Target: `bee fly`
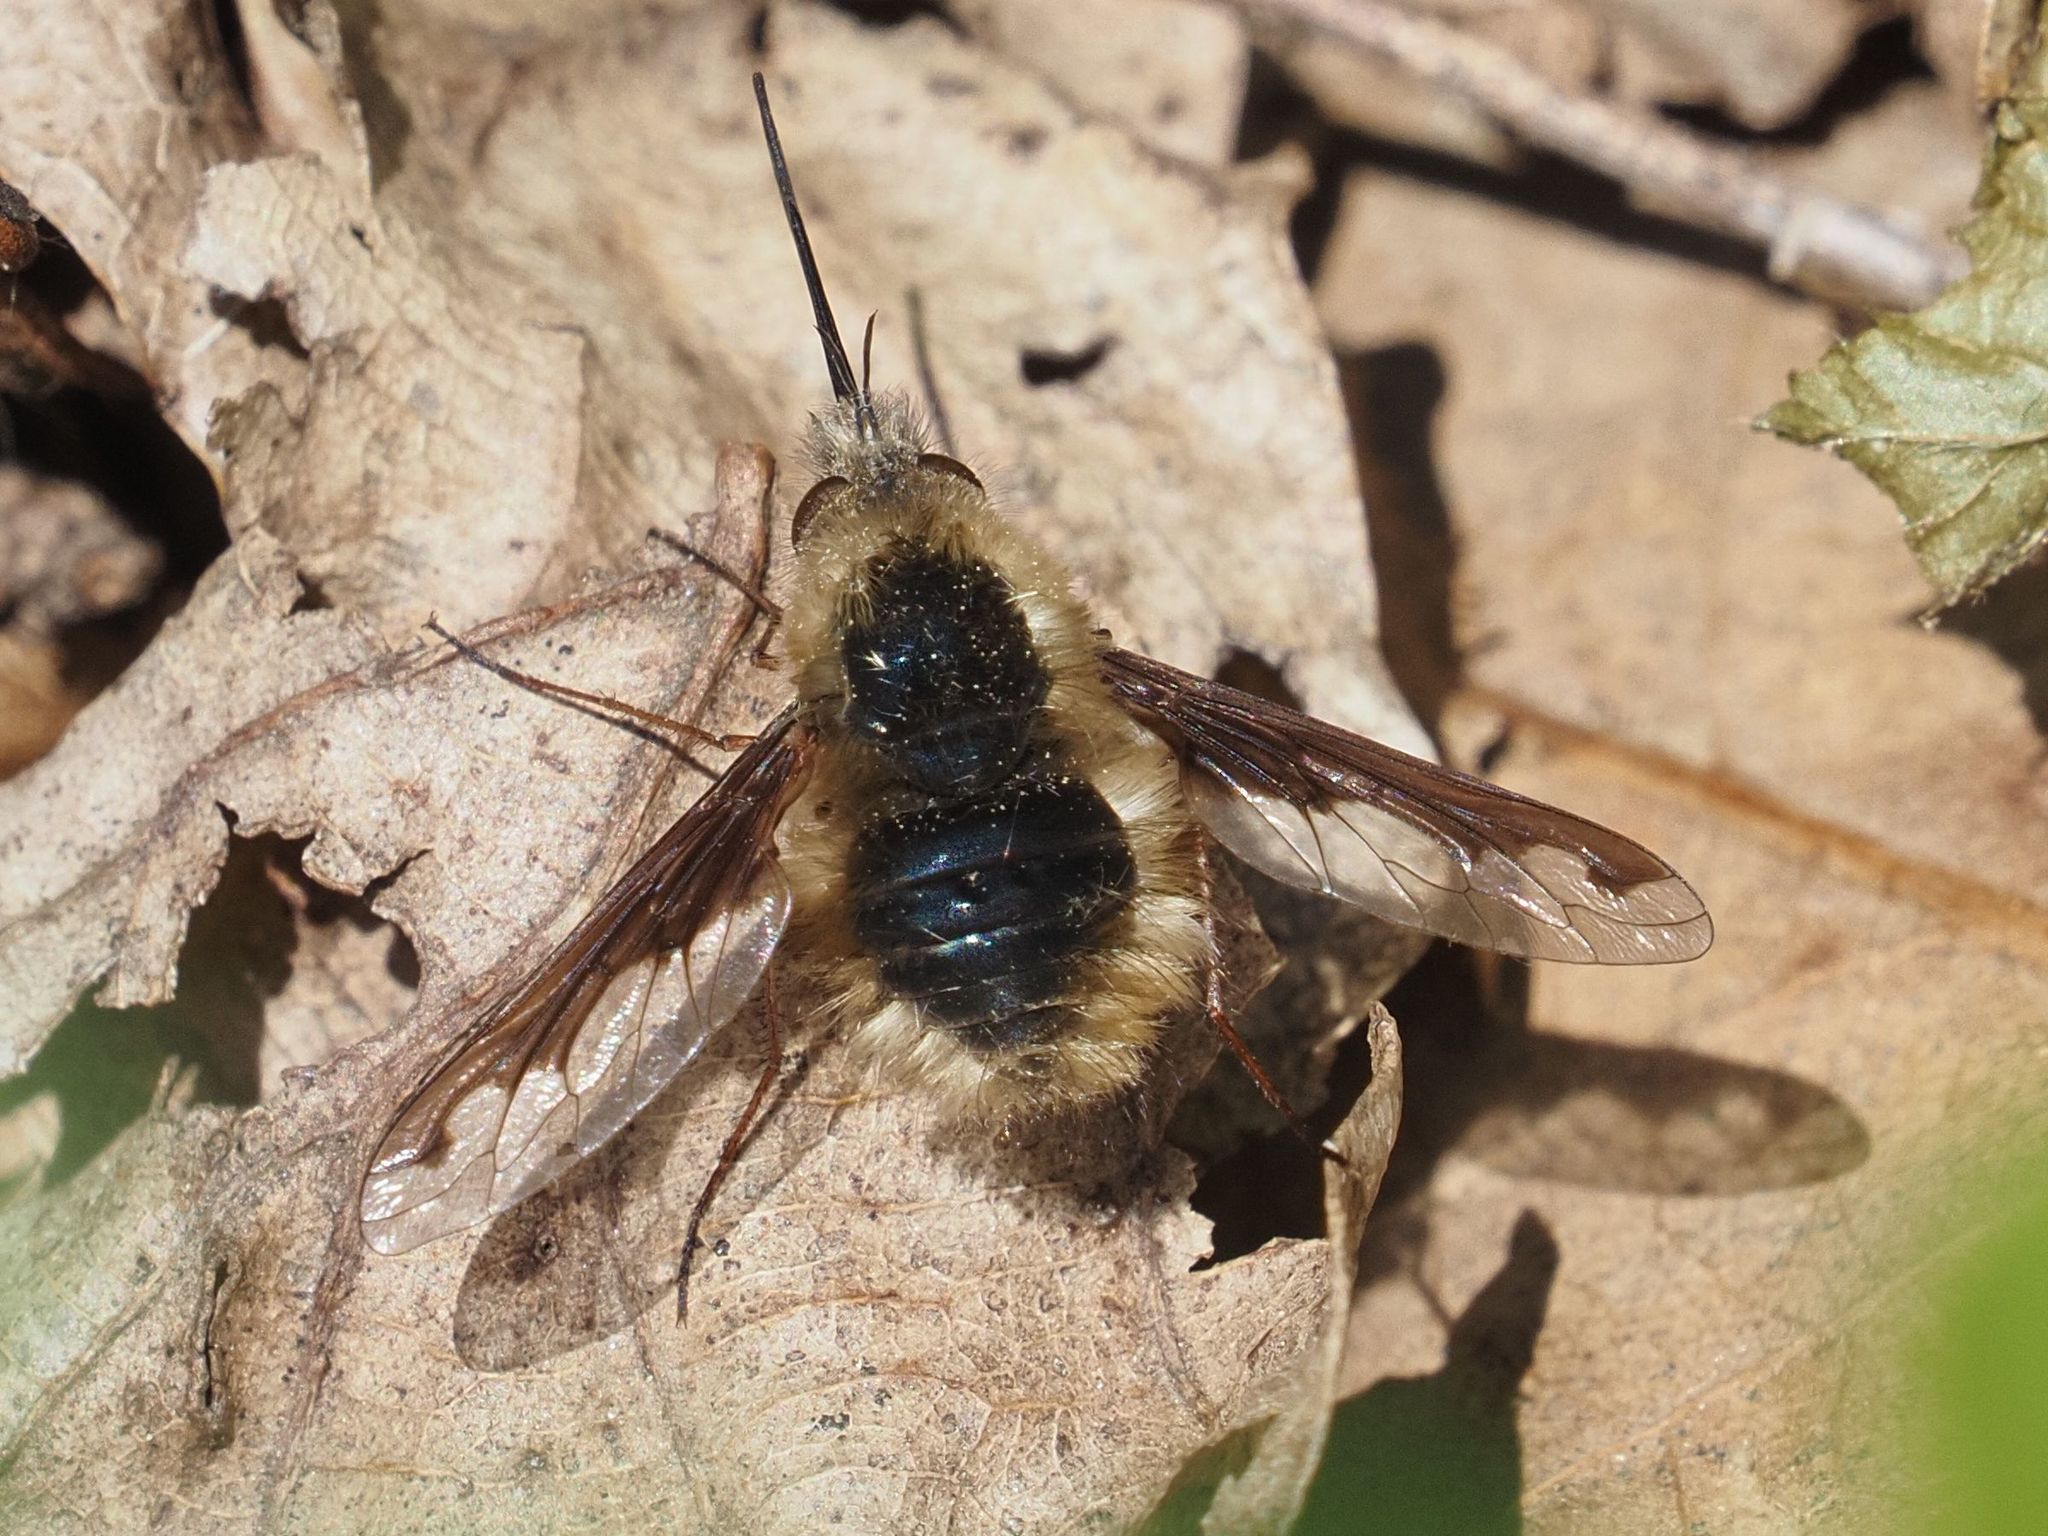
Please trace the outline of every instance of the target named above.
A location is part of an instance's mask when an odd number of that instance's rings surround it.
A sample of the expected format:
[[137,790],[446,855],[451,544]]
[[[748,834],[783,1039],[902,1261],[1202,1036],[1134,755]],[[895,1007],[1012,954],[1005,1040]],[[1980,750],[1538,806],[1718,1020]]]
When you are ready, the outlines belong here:
[[[1605,964],[1687,960],[1707,950],[1712,926],[1698,895],[1657,856],[1604,827],[1109,643],[1054,560],[996,512],[971,469],[929,448],[904,401],[857,383],[811,252],[760,75],[753,81],[770,158],[813,308],[835,399],[811,424],[809,449],[821,473],[793,514],[796,572],[786,612],[755,598],[783,628],[797,695],[547,958],[483,1013],[395,1117],[364,1180],[360,1215],[371,1247],[395,1253],[484,1220],[541,1188],[620,1130],[743,1008],[787,934],[860,1048],[954,1114],[1006,1119],[1108,1097],[1139,1083],[1166,1021],[1200,1008],[1277,1104],[1222,1007],[1205,835],[1276,880],[1351,902],[1388,921],[1514,956]],[[689,1239],[769,1089],[780,1053],[773,1043],[765,1072],[699,1201]]]

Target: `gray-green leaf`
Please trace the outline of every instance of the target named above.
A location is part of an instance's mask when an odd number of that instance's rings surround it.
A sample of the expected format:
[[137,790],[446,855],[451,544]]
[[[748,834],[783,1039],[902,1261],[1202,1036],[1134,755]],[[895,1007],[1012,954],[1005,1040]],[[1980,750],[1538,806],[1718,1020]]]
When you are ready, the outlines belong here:
[[1972,259],[1972,271],[1914,314],[1882,316],[1869,330],[1832,348],[1814,367],[1791,375],[1790,394],[1757,424],[1791,441],[1831,449],[1860,469],[1899,506],[1908,543],[1945,607],[1977,594],[2033,556],[2048,535],[2048,69],[2038,55],[2012,97],[2000,105],[1976,198],[1977,213],[1959,234]]

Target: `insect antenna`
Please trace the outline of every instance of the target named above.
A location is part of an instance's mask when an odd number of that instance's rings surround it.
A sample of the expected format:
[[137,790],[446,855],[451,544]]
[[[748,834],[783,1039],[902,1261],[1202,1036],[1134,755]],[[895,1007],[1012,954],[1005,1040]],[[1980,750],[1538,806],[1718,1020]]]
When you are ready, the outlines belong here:
[[839,332],[814,257],[770,107],[764,76],[756,71],[753,83],[773,172],[804,276],[835,397],[852,403],[855,422],[864,437],[872,439],[876,434],[876,419],[864,378],[856,384],[850,358]]

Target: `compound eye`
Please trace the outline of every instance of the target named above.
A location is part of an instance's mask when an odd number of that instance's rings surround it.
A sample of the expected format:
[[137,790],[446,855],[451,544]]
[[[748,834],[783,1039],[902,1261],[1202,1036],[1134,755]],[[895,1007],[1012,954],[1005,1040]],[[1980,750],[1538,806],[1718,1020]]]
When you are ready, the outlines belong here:
[[936,453],[923,453],[918,460],[919,467],[932,472],[949,476],[965,482],[979,492],[984,490],[981,481],[969,468],[954,458]]
[[833,475],[820,480],[809,489],[796,508],[792,521],[792,542],[802,543],[809,525],[827,501],[848,488],[850,483],[844,476]]

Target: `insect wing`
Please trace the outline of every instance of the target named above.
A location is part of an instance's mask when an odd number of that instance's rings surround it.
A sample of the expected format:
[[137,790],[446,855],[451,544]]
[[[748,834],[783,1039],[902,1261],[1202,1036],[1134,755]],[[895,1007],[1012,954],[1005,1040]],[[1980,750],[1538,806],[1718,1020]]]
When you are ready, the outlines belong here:
[[1133,653],[1112,649],[1102,656],[1103,676],[1120,703],[1172,743],[1181,757],[1183,791],[1195,815],[1234,855],[1284,883],[1339,897],[1390,921],[1508,955],[1573,962],[1652,963],[1695,959],[1711,944],[1712,922],[1694,890],[1656,855],[1610,829],[1473,777],[1434,765],[1288,708]]
[[775,828],[807,777],[812,741],[809,726],[787,713],[746,749],[535,970],[489,1010],[461,1045],[431,1074],[393,1121],[363,1183],[361,1211],[366,1240],[379,1253],[398,1253],[479,1222],[532,1194],[612,1136],[667,1085],[741,1008],[761,977],[789,919],[792,893],[773,849]]

